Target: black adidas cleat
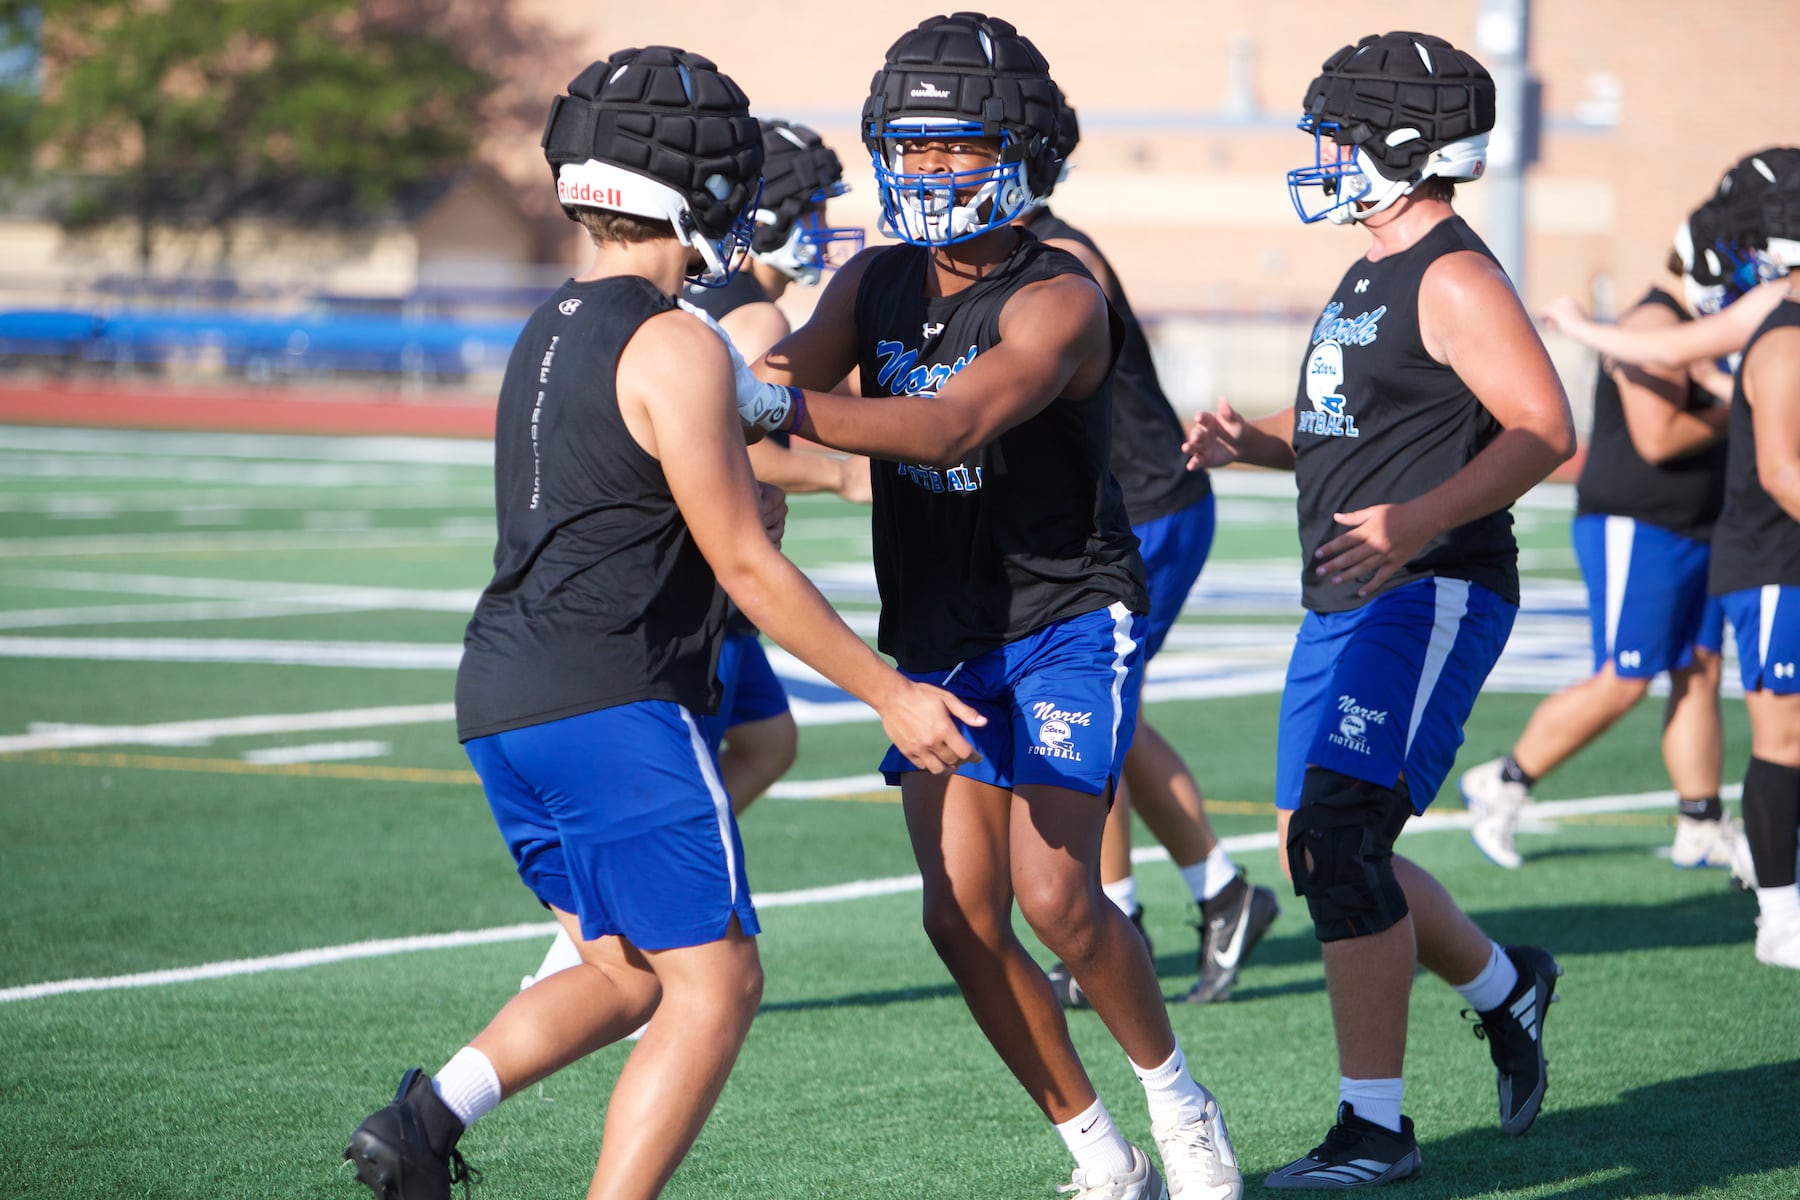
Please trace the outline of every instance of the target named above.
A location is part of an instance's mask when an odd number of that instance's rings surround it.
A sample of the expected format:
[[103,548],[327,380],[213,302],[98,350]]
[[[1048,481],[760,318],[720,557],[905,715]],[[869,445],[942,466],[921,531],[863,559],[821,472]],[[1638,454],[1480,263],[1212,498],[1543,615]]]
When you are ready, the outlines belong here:
[[1327,1134],[1323,1143],[1301,1158],[1265,1176],[1264,1187],[1276,1190],[1337,1190],[1375,1186],[1417,1178],[1422,1169],[1422,1161],[1411,1119],[1403,1116],[1399,1133],[1358,1117],[1349,1102],[1339,1102],[1337,1122]]
[[1228,999],[1243,964],[1281,911],[1274,891],[1270,887],[1249,884],[1241,869],[1237,878],[1212,899],[1199,905],[1199,918],[1196,922],[1201,940],[1197,958],[1199,981],[1181,998],[1185,1003],[1206,1004]]
[[[1060,1004],[1066,1009],[1087,1009],[1092,1006],[1067,966],[1058,960],[1046,973],[1053,990]],[[1144,908],[1140,905],[1136,907],[1129,917],[1142,940],[1147,954],[1155,961],[1151,940],[1143,925]]]
[[465,1200],[473,1183],[480,1182],[480,1173],[470,1169],[454,1146],[465,1128],[437,1095],[428,1076],[419,1068],[406,1071],[392,1104],[366,1118],[352,1136],[343,1156],[355,1165],[355,1177],[380,1200],[450,1200],[452,1183],[463,1183]]
[[1519,981],[1502,1006],[1478,1014],[1475,1036],[1486,1040],[1497,1071],[1498,1104],[1501,1127],[1508,1134],[1518,1135],[1527,1132],[1539,1111],[1547,1087],[1547,1065],[1542,1038],[1543,1022],[1551,1003],[1556,1000],[1555,983],[1564,970],[1547,950],[1530,946],[1508,946],[1503,949],[1518,970]]

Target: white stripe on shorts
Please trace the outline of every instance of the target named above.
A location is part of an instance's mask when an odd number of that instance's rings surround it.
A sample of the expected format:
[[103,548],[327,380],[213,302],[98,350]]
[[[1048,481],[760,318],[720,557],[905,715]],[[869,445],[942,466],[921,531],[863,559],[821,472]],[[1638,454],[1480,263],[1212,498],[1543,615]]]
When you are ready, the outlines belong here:
[[1757,668],[1759,673],[1767,668],[1769,651],[1781,589],[1780,585],[1765,585],[1760,589],[1759,604],[1759,635]]
[[736,859],[729,826],[731,810],[730,799],[720,780],[713,755],[690,712],[684,707],[678,707],[689,733],[690,740],[701,775],[712,797],[728,874],[730,902],[735,905],[738,898],[739,865]]
[[1470,584],[1466,581],[1441,577],[1433,579],[1435,609],[1432,630],[1415,695],[1403,754],[1408,755],[1432,694],[1460,630],[1460,623],[1467,613]]
[[1116,758],[1123,713],[1122,693],[1128,674],[1127,661],[1137,642],[1133,635],[1134,616],[1122,602],[1115,602],[1107,610],[1114,620],[1113,641],[1114,646],[1113,679],[1110,691],[1113,711],[1112,738],[1109,755]]
[[1608,514],[1604,524],[1605,587],[1604,628],[1604,649],[1608,659],[1614,654],[1617,630],[1622,613],[1637,522],[1633,518]]

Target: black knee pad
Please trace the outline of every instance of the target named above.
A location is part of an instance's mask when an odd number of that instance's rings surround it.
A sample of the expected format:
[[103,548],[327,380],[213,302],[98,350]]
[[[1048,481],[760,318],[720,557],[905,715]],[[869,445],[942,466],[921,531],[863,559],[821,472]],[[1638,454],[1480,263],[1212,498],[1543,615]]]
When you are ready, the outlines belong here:
[[1300,805],[1289,822],[1286,849],[1296,892],[1305,898],[1320,942],[1372,935],[1392,927],[1408,914],[1407,902],[1392,865],[1393,846],[1412,809],[1403,779],[1390,789],[1316,766],[1306,770]]

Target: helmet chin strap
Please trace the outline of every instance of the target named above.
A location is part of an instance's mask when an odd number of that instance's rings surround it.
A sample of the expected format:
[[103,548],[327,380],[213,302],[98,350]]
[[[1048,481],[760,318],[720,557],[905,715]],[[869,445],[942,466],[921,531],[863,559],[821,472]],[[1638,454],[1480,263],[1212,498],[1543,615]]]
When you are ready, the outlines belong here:
[[[1361,207],[1361,203],[1375,190],[1372,186],[1365,186],[1365,190],[1356,198],[1331,210],[1327,217],[1335,224],[1356,224],[1387,210],[1400,199],[1410,194],[1418,181],[1393,181],[1381,179],[1383,186],[1380,193],[1368,207]],[[1363,175],[1365,181],[1371,176]]]

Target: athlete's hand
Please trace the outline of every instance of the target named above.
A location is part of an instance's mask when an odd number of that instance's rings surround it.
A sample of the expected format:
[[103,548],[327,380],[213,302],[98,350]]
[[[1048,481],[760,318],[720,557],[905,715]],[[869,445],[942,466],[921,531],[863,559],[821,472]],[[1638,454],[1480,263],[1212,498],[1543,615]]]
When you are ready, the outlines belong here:
[[933,774],[950,774],[959,764],[980,760],[980,756],[963,735],[957,724],[979,727],[986,724],[986,718],[954,695],[941,689],[902,678],[900,689],[878,710],[884,730],[896,748],[917,767]]
[[1314,553],[1314,573],[1336,584],[1350,581],[1359,584],[1357,596],[1370,596],[1417,555],[1438,531],[1429,517],[1419,512],[1413,503],[1375,505],[1358,511],[1333,514],[1337,524],[1349,527],[1346,532],[1320,546]]
[[1548,330],[1571,335],[1590,321],[1580,302],[1572,296],[1564,294],[1556,297],[1548,303],[1539,318]]
[[834,490],[841,498],[855,503],[867,505],[872,503],[871,469],[869,459],[860,455],[851,455],[839,460],[839,480]]
[[787,510],[785,491],[776,485],[756,481],[760,514],[764,530],[774,546],[779,549],[784,535]]
[[1238,460],[1246,423],[1224,397],[1220,397],[1216,412],[1197,412],[1181,450],[1188,454],[1187,469],[1222,467]]

